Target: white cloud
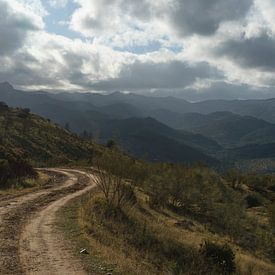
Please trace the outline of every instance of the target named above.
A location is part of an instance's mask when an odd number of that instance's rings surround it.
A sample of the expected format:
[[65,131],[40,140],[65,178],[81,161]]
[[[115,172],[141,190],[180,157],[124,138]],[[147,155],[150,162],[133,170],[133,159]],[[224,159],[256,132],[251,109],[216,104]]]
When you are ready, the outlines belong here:
[[[242,87],[265,87],[270,92],[275,85],[275,64],[273,54],[275,47],[275,4],[273,0],[213,0],[209,1],[189,0],[142,0],[138,1],[128,0],[74,0],[79,6],[73,13],[70,22],[59,21],[62,27],[68,27],[82,35],[83,39],[73,39],[63,36],[47,33],[44,20],[48,13],[41,0],[0,0],[0,63],[0,80],[7,80],[22,88],[68,89],[125,90],[137,91],[141,90],[182,91],[188,88],[192,90],[208,91],[212,88],[224,86],[227,93],[233,87],[236,96],[238,85],[242,93],[248,90]],[[65,8],[69,0],[50,0],[50,5],[57,8]],[[215,94],[219,93],[217,88]]]

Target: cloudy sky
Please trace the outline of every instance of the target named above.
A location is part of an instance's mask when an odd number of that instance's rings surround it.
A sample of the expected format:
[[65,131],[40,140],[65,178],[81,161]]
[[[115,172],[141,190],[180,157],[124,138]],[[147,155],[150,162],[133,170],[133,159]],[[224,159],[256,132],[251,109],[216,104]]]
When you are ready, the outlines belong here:
[[0,81],[8,81],[18,88],[28,90],[59,90],[105,92],[121,91],[163,95],[178,95],[190,100],[199,100],[217,98],[262,98],[275,97],[275,0],[117,0],[0,0]]

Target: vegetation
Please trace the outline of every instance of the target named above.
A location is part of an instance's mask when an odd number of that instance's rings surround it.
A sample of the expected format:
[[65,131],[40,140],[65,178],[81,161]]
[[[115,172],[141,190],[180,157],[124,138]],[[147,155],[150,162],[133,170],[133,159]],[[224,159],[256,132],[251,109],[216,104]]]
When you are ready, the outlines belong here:
[[76,135],[66,131],[57,125],[52,123],[48,120],[33,114],[31,114],[29,109],[10,108],[2,102],[0,105],[0,137],[2,148],[14,148],[14,152],[20,152],[20,154],[24,155],[24,159],[29,161],[37,166],[48,166],[62,164],[69,164],[79,160],[85,160],[91,163],[93,157],[95,153],[101,151],[100,146],[95,145],[90,142],[87,142],[81,139]]
[[6,188],[12,185],[16,185],[18,182],[22,182],[23,181],[27,178],[34,178],[38,175],[37,174],[30,164],[26,161],[25,160],[23,155],[22,152],[20,152],[8,149],[2,146],[0,146],[0,189],[2,188]]
[[[69,131],[70,126],[65,130],[47,120],[32,114],[29,109],[10,108],[2,102],[0,106],[0,187],[6,187],[37,176],[31,165],[71,165],[80,160],[95,168],[98,191],[96,195],[85,198],[79,207],[78,218],[83,232],[95,250],[115,266],[115,271],[122,273],[139,274],[158,274],[162,273],[175,274],[226,274],[237,273],[244,270],[248,273],[249,269],[248,265],[257,261],[257,270],[274,270],[275,253],[274,240],[274,197],[275,175],[245,173],[233,170],[221,175],[200,162],[190,166],[178,164],[141,161],[120,152],[114,141],[109,141],[104,148],[90,142],[90,134],[84,133],[85,141]],[[244,259],[244,255],[250,259],[249,263],[239,263]],[[138,139],[143,140],[137,135]]]
[[202,246],[200,250],[200,252],[206,260],[212,264],[218,270],[223,274],[231,274],[235,272],[236,270],[235,257],[234,253],[231,248],[227,245],[221,245],[209,242],[205,242]]
[[30,109],[10,108],[4,103],[0,101],[0,188],[7,188],[11,186],[25,185],[27,179],[35,178],[37,174],[31,166],[71,165],[80,161],[81,164],[92,163],[93,157],[103,149],[99,146],[81,139],[76,135],[71,133],[52,123],[48,120],[30,113]]
[[274,202],[270,205],[269,212],[269,218],[270,224],[272,228],[273,233],[275,233],[275,202]]
[[[116,271],[120,273],[147,274],[161,273],[178,274],[227,274],[244,272],[249,272],[253,260],[244,263],[240,261],[244,255],[255,255],[250,259],[263,258],[267,261],[274,261],[274,239],[270,224],[263,214],[270,210],[270,220],[272,224],[272,202],[274,198],[270,190],[274,187],[275,176],[244,174],[237,171],[230,171],[222,176],[202,164],[190,166],[162,163],[150,163],[138,161],[123,154],[116,148],[110,148],[96,160],[98,172],[97,177],[99,192],[96,196],[86,198],[81,204],[79,215],[81,227],[94,249],[116,266]],[[273,266],[258,260],[253,269],[258,270],[272,270]],[[190,243],[189,236],[195,239]],[[260,203],[261,209],[257,207]]]

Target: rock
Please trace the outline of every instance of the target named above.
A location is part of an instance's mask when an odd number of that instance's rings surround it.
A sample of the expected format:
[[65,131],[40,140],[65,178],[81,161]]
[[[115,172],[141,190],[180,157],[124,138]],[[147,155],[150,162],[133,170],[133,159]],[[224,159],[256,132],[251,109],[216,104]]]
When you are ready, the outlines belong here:
[[84,248],[80,250],[80,253],[83,254],[89,254],[87,250],[87,249]]

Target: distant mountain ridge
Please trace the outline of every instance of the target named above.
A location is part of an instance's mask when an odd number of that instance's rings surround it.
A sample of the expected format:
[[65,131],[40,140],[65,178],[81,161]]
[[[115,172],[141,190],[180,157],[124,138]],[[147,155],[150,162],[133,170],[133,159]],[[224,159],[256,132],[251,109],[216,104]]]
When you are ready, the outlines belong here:
[[[204,153],[199,149],[215,150],[220,147],[217,143],[199,135],[193,135],[196,138],[192,138],[192,134],[183,134],[164,125],[153,119],[137,118],[123,119],[129,111],[133,115],[132,109],[127,111],[125,103],[109,109],[105,110],[105,107],[96,107],[89,103],[77,102],[69,102],[53,99],[46,94],[35,94],[13,90],[8,92],[6,97],[1,96],[1,100],[6,99],[9,103],[9,99],[13,100],[14,104],[21,102],[20,106],[25,107],[29,107],[34,112],[44,116],[64,126],[68,121],[71,129],[79,133],[86,131],[91,135],[99,134],[100,141],[105,143],[109,139],[113,138],[122,145],[124,150],[137,157],[145,157],[148,159],[156,161],[164,161],[190,163],[201,161],[210,164],[217,164],[218,161]],[[108,115],[108,110],[116,111],[117,116]],[[32,140],[31,132],[27,134],[28,138]],[[102,109],[105,113],[98,112]],[[118,117],[116,120],[112,117]],[[41,98],[41,101],[36,100]]]
[[99,124],[97,128],[100,136],[105,143],[110,137],[123,147],[126,150],[139,157],[147,156],[148,159],[152,160],[178,162],[192,162],[201,161],[212,164],[217,163],[217,160],[206,155],[204,152],[210,153],[216,150],[221,150],[222,147],[220,146],[214,141],[200,135],[195,135],[191,133],[177,131],[149,117],[147,118],[130,118],[122,120],[108,120]]
[[[185,162],[202,159],[213,163],[213,158],[229,159],[240,158],[245,155],[237,151],[242,152],[246,146],[257,146],[257,154],[248,154],[252,158],[260,158],[262,149],[262,157],[266,156],[266,148],[275,142],[275,103],[275,99],[263,100],[215,100],[192,103],[182,99],[171,97],[153,97],[134,94],[125,94],[118,92],[107,95],[87,93],[59,93],[55,94],[44,92],[27,92],[16,90],[8,83],[1,83],[0,88],[0,100],[5,102],[14,107],[30,108],[32,112],[48,118],[61,125],[69,124],[72,131],[79,134],[86,132],[89,136],[93,136],[101,142],[105,142],[109,139],[114,139],[127,151],[137,156],[143,156],[147,153],[151,159],[168,161]],[[270,154],[275,157],[275,152]]]
[[275,124],[250,116],[243,116],[228,112],[216,112],[205,115],[197,113],[191,113],[181,114],[169,112],[161,110],[157,110],[153,116],[160,121],[172,127],[179,129],[184,129],[184,130],[203,135],[214,140],[224,146],[241,146],[247,144],[259,143],[259,144],[275,142]]

